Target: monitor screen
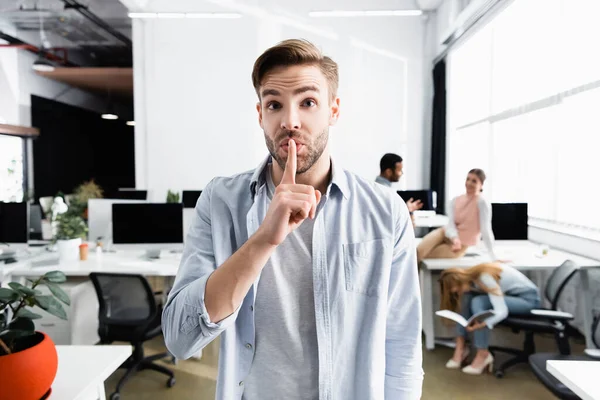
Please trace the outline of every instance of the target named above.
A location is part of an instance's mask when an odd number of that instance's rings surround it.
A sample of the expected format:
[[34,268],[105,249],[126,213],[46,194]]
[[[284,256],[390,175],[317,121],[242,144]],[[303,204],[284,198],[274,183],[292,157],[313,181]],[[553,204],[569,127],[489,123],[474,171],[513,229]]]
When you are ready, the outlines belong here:
[[120,189],[117,191],[113,191],[106,194],[104,198],[115,199],[139,200],[147,200],[148,192],[147,190],[136,190],[124,189]]
[[88,199],[88,237],[90,241],[94,242],[100,239],[107,241],[111,241],[112,229],[111,225],[112,221],[112,205],[117,203],[134,204],[147,203],[143,200],[104,199]]
[[184,190],[182,193],[182,201],[183,203],[185,208],[195,208],[197,202],[202,192],[201,190]]
[[492,203],[492,230],[496,240],[528,240],[528,203]]
[[423,204],[422,210],[427,210],[432,211],[436,210],[437,206],[436,201],[436,195],[435,191],[431,190],[405,190],[396,192],[402,197],[405,202],[411,199],[416,200],[420,200]]
[[24,202],[18,203],[6,203],[0,202],[0,242],[9,243],[7,244],[16,243],[25,244],[28,242],[29,234],[29,204]]
[[112,205],[112,235],[114,244],[176,244],[183,243],[183,205],[180,203],[155,203],[133,204],[121,204],[117,203]]

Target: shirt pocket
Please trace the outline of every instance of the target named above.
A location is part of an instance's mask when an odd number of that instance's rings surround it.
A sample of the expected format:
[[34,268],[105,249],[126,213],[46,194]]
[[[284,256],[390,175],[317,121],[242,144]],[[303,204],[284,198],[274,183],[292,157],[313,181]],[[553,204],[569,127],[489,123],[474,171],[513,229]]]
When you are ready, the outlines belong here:
[[373,241],[345,244],[342,245],[343,249],[346,289],[348,291],[361,293],[373,297],[377,297],[385,293],[388,280],[385,276],[385,271],[390,270],[386,265],[386,260],[388,259],[389,247],[388,243],[382,239],[372,240]]

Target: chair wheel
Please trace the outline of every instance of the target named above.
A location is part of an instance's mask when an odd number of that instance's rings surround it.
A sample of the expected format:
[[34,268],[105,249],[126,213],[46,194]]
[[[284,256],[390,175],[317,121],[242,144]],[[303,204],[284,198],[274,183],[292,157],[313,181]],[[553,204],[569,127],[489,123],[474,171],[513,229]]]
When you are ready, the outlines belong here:
[[110,394],[109,400],[120,400],[120,394],[117,392]]
[[167,387],[171,388],[172,387],[175,385],[176,381],[175,377],[172,377],[168,379],[167,383]]
[[494,376],[495,374],[496,378],[500,379],[504,377],[504,371],[500,370],[496,370],[498,371],[495,371]]

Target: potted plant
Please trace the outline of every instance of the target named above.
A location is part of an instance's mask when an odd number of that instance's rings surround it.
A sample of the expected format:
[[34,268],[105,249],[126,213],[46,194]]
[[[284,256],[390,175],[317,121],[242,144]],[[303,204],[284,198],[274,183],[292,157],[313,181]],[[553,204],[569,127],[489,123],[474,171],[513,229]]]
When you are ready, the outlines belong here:
[[58,248],[59,257],[61,261],[73,261],[78,259],[79,253],[79,247],[82,243],[82,239],[86,237],[88,229],[86,224],[82,217],[81,217],[70,210],[62,214],[57,215],[56,219],[57,225],[55,238]]
[[[50,387],[55,378],[58,364],[56,348],[50,337],[41,332],[35,331],[35,326],[32,320],[42,317],[27,308],[36,306],[61,319],[67,319],[67,315],[61,303],[69,305],[70,301],[68,296],[57,284],[67,281],[65,275],[59,271],[52,271],[31,282],[31,288],[16,282],[9,283],[7,287],[0,288],[0,375],[2,379],[0,386],[0,399],[38,400],[47,397],[50,391]],[[36,289],[39,285],[47,285],[52,295],[43,295],[41,291]]]
[[75,190],[73,196],[70,201],[69,208],[75,213],[79,215],[87,222],[88,216],[88,199],[103,198],[103,191],[101,187],[92,179],[79,185]]
[[180,194],[177,192],[171,192],[169,189],[168,191],[166,201],[166,203],[179,203],[180,201]]

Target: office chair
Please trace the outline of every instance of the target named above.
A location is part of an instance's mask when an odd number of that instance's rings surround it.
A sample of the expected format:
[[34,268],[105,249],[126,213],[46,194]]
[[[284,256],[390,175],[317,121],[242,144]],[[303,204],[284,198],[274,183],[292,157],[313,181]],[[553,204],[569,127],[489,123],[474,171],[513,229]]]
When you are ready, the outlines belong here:
[[118,383],[115,392],[110,395],[109,400],[120,400],[119,392],[130,377],[137,371],[149,369],[165,374],[169,377],[167,381],[168,388],[174,386],[175,380],[173,372],[165,367],[155,364],[154,361],[167,357],[167,352],[144,358],[143,343],[161,334],[161,311],[155,300],[154,294],[147,280],[142,275],[107,273],[91,273],[90,277],[95,288],[99,303],[99,325],[98,332],[101,344],[108,344],[114,341],[123,341],[131,343],[134,347],[133,355],[120,367],[128,369]]
[[531,355],[535,353],[534,334],[549,333],[554,334],[560,355],[570,355],[570,346],[567,332],[569,327],[568,322],[573,319],[573,315],[558,310],[558,302],[563,291],[569,281],[577,274],[579,267],[572,260],[567,260],[553,271],[546,283],[545,292],[545,297],[551,304],[551,309],[540,309],[532,310],[530,315],[510,315],[498,324],[510,328],[515,334],[524,331],[525,335],[523,349],[516,349],[494,346],[490,346],[489,350],[493,353],[502,352],[511,354],[515,356],[497,367],[494,374],[498,379],[503,377],[506,369],[520,363],[527,363]]
[[[540,382],[557,397],[562,400],[579,400],[580,398],[550,373],[546,369],[547,361],[552,360],[585,361],[596,361],[600,358],[590,355],[564,355],[552,353],[538,353],[530,356],[529,363],[534,373]],[[600,318],[596,317],[592,326],[592,336],[593,342],[597,349],[600,349],[600,333],[599,324]]]

